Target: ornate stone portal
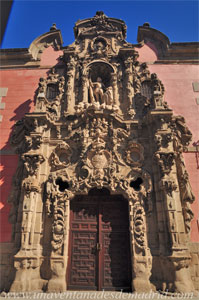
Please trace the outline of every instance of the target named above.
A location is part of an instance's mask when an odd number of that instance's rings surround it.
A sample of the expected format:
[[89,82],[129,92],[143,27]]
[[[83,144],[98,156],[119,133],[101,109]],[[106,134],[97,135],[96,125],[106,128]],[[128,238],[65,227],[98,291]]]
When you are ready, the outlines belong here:
[[59,68],[52,69],[48,77],[40,79],[34,112],[26,114],[22,120],[16,124],[10,141],[20,156],[18,168],[13,181],[13,186],[9,199],[12,206],[10,221],[13,225],[13,238],[15,246],[14,264],[16,275],[10,291],[28,291],[43,290],[60,292],[67,289],[66,275],[68,262],[68,256],[70,201],[77,195],[87,195],[92,188],[107,189],[113,194],[121,195],[128,200],[129,212],[132,277],[132,289],[139,292],[154,289],[166,290],[172,292],[188,292],[194,290],[189,271],[190,254],[188,249],[190,222],[193,216],[190,205],[194,200],[183,158],[182,153],[190,141],[192,136],[182,116],[174,116],[164,99],[164,86],[155,74],[150,73],[145,63],[139,63],[138,54],[132,44],[125,42],[126,27],[123,21],[105,16],[104,12],[97,12],[93,18],[77,22],[75,28],[75,42],[64,49],[63,61],[65,65],[65,74],[61,73]]

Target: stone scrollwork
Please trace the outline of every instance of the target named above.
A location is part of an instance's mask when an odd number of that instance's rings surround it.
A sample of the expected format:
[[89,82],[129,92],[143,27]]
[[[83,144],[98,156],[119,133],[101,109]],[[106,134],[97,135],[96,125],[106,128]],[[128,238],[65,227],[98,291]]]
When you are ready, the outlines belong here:
[[59,205],[58,203],[56,206],[54,204],[54,217],[52,229],[53,235],[52,241],[51,243],[54,250],[56,250],[60,248],[63,244],[63,239],[64,231],[65,223],[64,225],[65,219],[65,210],[64,201],[62,201],[58,200]]
[[57,145],[57,146],[52,153],[49,158],[49,163],[52,169],[54,170],[64,168],[70,163],[70,159],[72,154],[72,151],[70,147],[67,143],[63,142]]
[[133,213],[134,229],[134,233],[135,243],[139,250],[144,251],[146,246],[145,233],[145,224],[144,215],[144,211],[143,207],[139,205],[135,205],[134,209],[133,207],[134,215]]
[[96,185],[96,183],[98,187],[103,187],[104,184],[108,184],[110,172],[111,170],[111,163],[112,157],[111,153],[104,148],[104,142],[103,140],[99,140],[95,142],[94,142],[91,149],[87,151],[87,157],[79,172],[79,176],[84,182],[85,180],[84,185],[87,185],[87,187],[91,187]]
[[94,58],[98,58],[107,57],[110,46],[110,44],[108,40],[102,37],[98,36],[99,37],[95,38],[90,42],[91,54]]
[[169,174],[173,165],[174,165],[174,160],[175,156],[173,152],[168,153],[164,152],[166,153],[157,152],[155,155],[155,159],[157,160],[160,170],[162,178],[165,174]]
[[63,174],[58,172],[59,173],[51,173],[45,186],[45,207],[46,213],[48,217],[52,218],[52,239],[51,244],[54,251],[58,251],[63,246],[65,230],[66,201],[72,198],[74,194],[69,190],[69,186],[73,186],[69,183],[67,174],[64,172]]
[[36,103],[36,112],[46,112],[47,114],[47,118],[52,121],[57,121],[60,117],[60,106],[62,106],[63,95],[64,95],[65,90],[64,88],[65,84],[65,80],[64,76],[59,75],[56,71],[55,68],[52,68],[47,78],[40,78],[37,94]]
[[171,198],[173,193],[173,192],[177,190],[177,185],[175,181],[170,179],[171,178],[169,178],[162,180],[161,185],[161,186],[166,192]]
[[40,164],[45,160],[42,154],[36,154],[32,153],[34,154],[26,154],[22,155],[22,159],[24,160],[24,165],[28,176],[31,176],[36,177],[39,169]]
[[180,116],[173,116],[172,121],[172,126],[178,141],[184,148],[185,151],[186,149],[186,148],[189,144],[192,138],[192,134],[188,128],[185,122],[185,121],[184,117]]
[[184,219],[186,232],[189,233],[190,231],[191,222],[193,218],[194,215],[192,211],[191,206],[190,204],[194,202],[195,198],[194,194],[193,194],[191,186],[189,181],[189,177],[187,171],[186,172],[184,161],[182,157],[182,154],[179,154],[176,159],[177,165],[178,176],[179,186],[181,197],[182,208]]
[[164,149],[162,148],[166,148],[168,147],[170,142],[171,142],[173,138],[172,133],[168,132],[170,133],[166,132],[168,133],[160,134],[156,133],[154,137],[155,142],[157,147],[157,150]]
[[194,215],[191,208],[191,203],[193,203],[195,199],[195,197],[192,191],[187,170],[185,164],[184,159],[182,154],[183,150],[186,150],[191,140],[192,136],[192,135],[185,122],[185,121],[184,117],[180,116],[173,116],[172,120],[172,124],[174,137],[173,141],[174,149],[176,153],[176,161],[178,180],[180,193],[181,197],[182,211],[184,219],[186,233],[190,233],[191,220],[192,221]]
[[126,149],[125,154],[126,162],[130,165],[137,166],[141,166],[144,159],[144,154],[143,156],[144,150],[144,148],[140,145],[132,141],[132,143],[131,141],[127,147],[127,151]]

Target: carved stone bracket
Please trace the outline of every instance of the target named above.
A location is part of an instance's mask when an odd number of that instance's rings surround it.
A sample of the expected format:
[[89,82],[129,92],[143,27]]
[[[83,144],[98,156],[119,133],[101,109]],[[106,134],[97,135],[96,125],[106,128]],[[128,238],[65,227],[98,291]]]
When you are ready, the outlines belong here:
[[173,191],[176,191],[178,186],[177,185],[175,181],[169,178],[165,178],[165,179],[161,181],[160,186],[162,190],[166,191],[167,194],[171,197],[172,197]]
[[31,153],[22,155],[22,158],[24,162],[24,164],[26,171],[27,176],[31,176],[36,177],[39,169],[40,164],[45,160],[43,156],[44,155],[38,154],[34,154],[36,153],[30,154]]
[[16,256],[15,254],[15,259],[14,266],[17,271],[15,280],[12,285],[10,289],[10,291],[19,292],[32,292],[33,290],[42,291],[43,286],[45,281],[41,279],[40,274],[40,258],[35,256],[31,254],[27,257],[26,253],[19,252]]
[[169,174],[171,170],[172,166],[173,166],[175,161],[174,160],[175,156],[173,152],[168,153],[164,152],[156,152],[154,157],[158,164],[160,169],[161,174],[162,178],[165,174]]

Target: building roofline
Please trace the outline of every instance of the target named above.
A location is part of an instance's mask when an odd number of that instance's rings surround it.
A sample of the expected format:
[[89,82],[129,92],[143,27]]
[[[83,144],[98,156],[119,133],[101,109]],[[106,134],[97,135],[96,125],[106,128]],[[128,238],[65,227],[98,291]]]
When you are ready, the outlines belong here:
[[[134,47],[141,47],[145,44],[153,44],[157,51],[157,61],[154,63],[170,63],[194,63],[194,64],[199,62],[199,42],[175,42],[171,43],[168,37],[157,29],[151,28],[149,24],[145,23],[143,26],[139,26],[137,35],[138,45],[134,45]],[[49,32],[44,33],[38,37],[30,44],[29,48],[16,48],[0,49],[0,54],[1,68],[20,67],[39,67],[42,54],[46,47],[52,46],[56,50],[63,50],[67,46],[63,47],[63,41],[61,31],[56,28],[56,26],[52,26]],[[82,22],[86,20],[84,20],[76,22],[77,25]],[[119,20],[121,21],[123,25],[123,21]]]
[[180,60],[193,59],[191,60],[197,59],[195,60],[199,59],[199,42],[175,42],[171,43],[168,37],[164,34],[158,30],[150,27],[149,23],[144,23],[143,26],[139,26],[138,29],[137,40],[140,44],[142,42],[146,44],[150,43],[154,45],[157,51],[158,60],[170,59]]

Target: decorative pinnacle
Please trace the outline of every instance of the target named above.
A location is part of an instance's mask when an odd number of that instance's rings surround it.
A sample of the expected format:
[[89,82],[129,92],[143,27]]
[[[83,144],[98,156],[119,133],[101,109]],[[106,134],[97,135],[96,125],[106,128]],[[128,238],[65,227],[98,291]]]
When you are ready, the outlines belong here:
[[56,25],[56,23],[53,23],[51,27],[50,26],[50,31],[57,30]]
[[96,11],[96,16],[103,17],[103,16],[107,17],[104,13],[103,11]]
[[149,22],[145,22],[143,25],[143,27],[150,27],[150,23]]

